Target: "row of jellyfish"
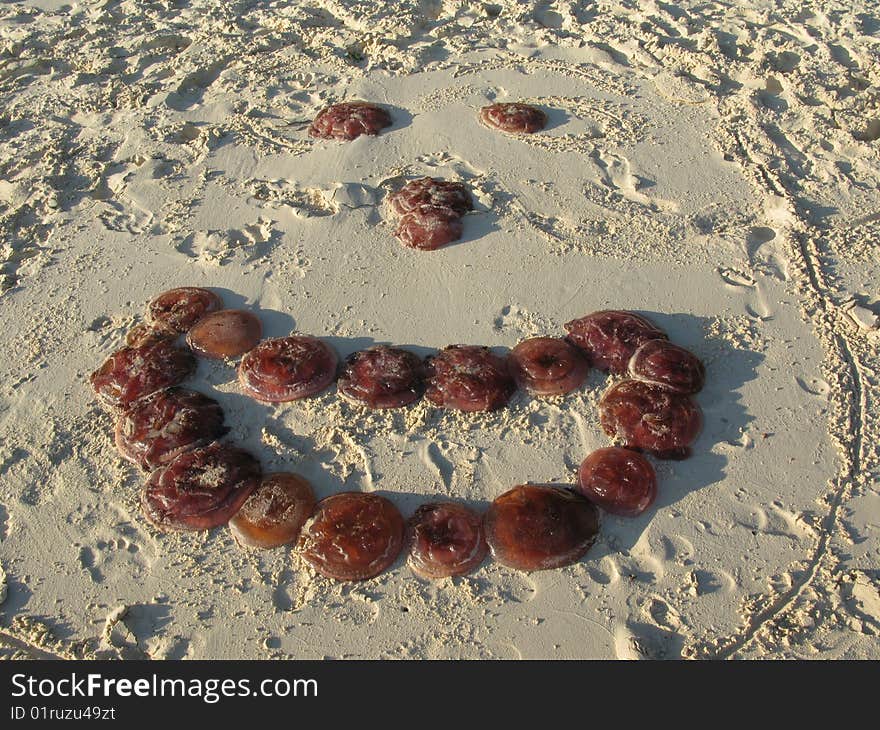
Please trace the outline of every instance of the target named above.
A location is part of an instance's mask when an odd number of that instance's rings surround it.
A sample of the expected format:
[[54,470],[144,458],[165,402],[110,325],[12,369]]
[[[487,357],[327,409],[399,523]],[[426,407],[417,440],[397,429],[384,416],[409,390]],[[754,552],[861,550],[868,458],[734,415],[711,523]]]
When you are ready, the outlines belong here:
[[[703,388],[704,366],[693,354],[669,342],[667,335],[645,318],[632,312],[605,310],[566,323],[569,338],[534,337],[521,342],[504,358],[481,346],[452,345],[423,360],[407,350],[380,345],[351,354],[340,368],[334,351],[321,339],[305,335],[263,339],[260,319],[246,310],[224,309],[221,297],[208,289],[187,286],[161,293],[148,304],[146,320],[128,332],[127,343],[90,376],[94,391],[116,416],[115,439],[119,452],[149,474],[140,499],[147,519],[161,530],[207,530],[226,524],[240,545],[268,548],[294,543],[302,558],[325,576],[341,580],[367,579],[389,568],[406,544],[412,571],[432,579],[464,574],[476,568],[490,552],[499,563],[526,571],[560,567],[581,559],[598,534],[598,507],[612,514],[634,516],[649,508],[657,494],[656,474],[642,451],[664,458],[684,458],[701,427],[701,411],[690,396]],[[400,408],[424,395],[438,406],[467,412],[491,410],[504,406],[518,385],[537,397],[560,396],[582,386],[591,366],[625,377],[610,387],[599,402],[602,429],[624,444],[596,450],[579,465],[576,490],[547,485],[520,485],[495,499],[483,516],[457,502],[434,502],[420,506],[406,523],[391,501],[373,493],[342,492],[317,502],[310,484],[299,475],[288,473],[263,474],[258,460],[251,453],[221,440],[228,432],[220,404],[203,394],[180,386],[196,367],[195,355],[238,362],[241,390],[263,402],[276,403],[314,396],[336,380],[339,394],[363,408]],[[175,343],[183,335],[187,348]]]

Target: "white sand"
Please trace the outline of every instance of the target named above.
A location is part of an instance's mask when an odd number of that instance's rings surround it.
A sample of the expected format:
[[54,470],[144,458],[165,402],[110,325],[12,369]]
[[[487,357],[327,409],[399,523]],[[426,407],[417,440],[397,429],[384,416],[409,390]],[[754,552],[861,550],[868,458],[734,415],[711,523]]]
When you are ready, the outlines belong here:
[[[825,2],[821,13],[797,3],[470,3],[242,2],[223,12],[212,2],[46,2],[0,7],[0,228],[2,235],[0,318],[0,640],[9,656],[256,657],[880,657],[877,329],[880,226],[880,15],[874,2]],[[334,585],[300,567],[289,551],[243,552],[227,534],[160,535],[144,522],[136,499],[142,479],[113,449],[111,419],[98,407],[86,381],[157,292],[180,284],[214,287],[230,306],[255,306],[270,337],[297,330],[328,337],[342,356],[378,341],[410,346],[420,353],[454,342],[510,347],[527,335],[562,333],[562,323],[602,307],[641,310],[707,361],[706,427],[689,461],[657,463],[661,492],[655,507],[637,520],[605,518],[599,542],[576,567],[526,575],[488,563],[473,576],[433,584],[418,580],[402,565],[364,584]],[[606,443],[594,407],[608,379],[595,372],[581,393],[543,403],[518,394],[508,411],[478,416],[448,414],[422,404],[402,412],[367,414],[328,394],[309,402],[267,408],[239,394],[232,365],[202,363],[194,386],[222,401],[236,441],[257,452],[267,470],[293,469],[312,480],[320,497],[347,488],[389,494],[405,514],[437,494],[481,505],[521,481],[571,483],[578,462]],[[383,219],[382,198],[409,175],[464,179],[479,198],[461,243],[432,254],[402,248]],[[304,129],[319,107],[346,97],[388,104],[397,123],[382,135],[345,144],[313,142]],[[528,139],[501,136],[479,125],[475,112],[488,100],[530,100],[550,110],[549,130]]]

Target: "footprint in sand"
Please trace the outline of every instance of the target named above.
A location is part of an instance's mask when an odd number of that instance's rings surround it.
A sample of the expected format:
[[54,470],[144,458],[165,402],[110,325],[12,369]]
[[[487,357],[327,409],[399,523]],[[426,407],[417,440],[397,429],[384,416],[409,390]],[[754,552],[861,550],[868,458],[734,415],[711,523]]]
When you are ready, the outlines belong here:
[[222,266],[234,258],[241,256],[245,262],[251,262],[265,255],[280,241],[281,235],[274,227],[274,221],[260,217],[255,223],[246,225],[239,229],[201,231],[190,234],[177,244],[176,249],[187,256],[212,265]]
[[597,149],[589,155],[600,168],[600,180],[606,187],[610,188],[626,199],[653,209],[666,212],[675,212],[679,209],[677,203],[645,195],[640,189],[651,183],[633,174],[630,161],[626,157],[610,152]]
[[712,96],[704,85],[682,73],[677,73],[669,71],[664,71],[654,76],[654,85],[660,95],[669,100],[678,103],[696,105],[708,102]]

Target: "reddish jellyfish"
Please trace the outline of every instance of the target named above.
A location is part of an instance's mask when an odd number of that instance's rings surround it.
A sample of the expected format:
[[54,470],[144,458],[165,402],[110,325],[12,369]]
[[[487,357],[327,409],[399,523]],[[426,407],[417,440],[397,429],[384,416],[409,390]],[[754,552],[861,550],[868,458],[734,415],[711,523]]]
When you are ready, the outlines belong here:
[[632,312],[606,310],[596,312],[565,324],[569,341],[587,353],[594,367],[619,374],[625,373],[630,359],[637,348],[646,341],[657,339],[667,339],[667,335],[646,319]]
[[183,287],[169,290],[160,294],[149,303],[148,308],[149,315],[154,325],[180,333],[186,332],[204,316],[222,308],[223,304],[219,296],[210,290],[196,287]]
[[670,459],[684,459],[690,454],[690,446],[696,439],[702,427],[702,415],[698,406],[689,396],[671,392],[655,384],[634,380],[624,380],[615,384],[603,394],[599,404],[600,422],[605,432],[628,447],[650,452],[659,458]]
[[483,107],[480,111],[480,119],[487,126],[508,133],[533,133],[541,130],[546,126],[547,116],[542,110],[528,104],[515,102],[497,103]]
[[694,394],[701,390],[705,381],[705,369],[703,363],[689,351],[665,340],[651,340],[641,345],[635,352],[629,362],[629,374],[634,378],[654,383],[662,388],[681,394]]
[[599,524],[598,512],[595,506],[580,494],[548,485],[520,485],[496,498],[490,506],[484,518],[487,542],[494,558],[503,565],[525,571],[531,571],[558,568],[575,563],[588,551],[597,536]]
[[586,379],[589,369],[589,364],[582,352],[564,340],[545,337],[537,337],[522,341],[510,352],[509,359],[512,373],[518,386],[537,396],[553,396],[567,393],[580,387]]
[[628,449],[617,447],[608,447],[594,451],[581,463],[578,472],[579,489],[590,501],[609,513],[624,516],[636,516],[642,513],[654,502],[657,492],[656,474],[652,466],[641,454]]
[[259,485],[250,495],[239,510],[229,521],[229,528],[234,538],[240,545],[268,549],[291,543],[297,539],[304,524],[314,511],[316,502],[311,486],[307,480],[293,473],[274,473],[264,477]]
[[186,337],[187,343],[195,352],[206,357],[217,359],[234,358],[242,355],[255,347],[262,336],[262,326],[260,320],[250,312],[239,310],[221,310],[206,315],[189,330]]
[[420,250],[435,250],[461,238],[463,231],[463,224],[460,214],[448,207],[424,205],[402,216],[395,231],[395,236],[407,247]]
[[422,504],[408,522],[409,552],[408,565],[416,574],[429,579],[437,579],[469,573],[482,563],[488,551],[481,516],[465,506],[454,503]]
[[153,324],[139,323],[133,327],[126,335],[126,344],[131,347],[141,347],[145,345],[153,344],[161,340],[172,340],[177,338],[178,333]]
[[292,335],[287,337],[264,340],[243,357],[239,366],[239,381],[245,392],[257,400],[270,403],[295,400],[317,394],[331,384],[336,377],[337,356],[329,346],[317,338],[304,335]]
[[90,376],[91,385],[102,402],[114,408],[124,408],[136,400],[161,389],[179,384],[196,369],[196,361],[191,352],[174,346],[169,340],[159,340],[137,347],[125,347],[112,354],[104,364]]
[[466,411],[487,411],[503,408],[517,388],[505,360],[497,356],[484,346],[450,345],[426,360],[427,398],[438,406]]
[[259,463],[252,455],[242,449],[219,443],[214,444],[179,455],[166,466],[151,475],[142,494],[142,503],[146,517],[152,524],[163,530],[197,531],[210,529],[226,523],[240,508],[246,499],[260,483],[261,472]]
[[449,181],[428,177],[408,181],[399,191],[388,195],[388,202],[391,208],[396,214],[401,216],[427,206],[450,209],[461,216],[473,209],[473,203],[471,195],[466,186],[461,182]]
[[345,398],[357,404],[378,409],[396,408],[407,405],[419,399],[423,392],[424,367],[420,358],[412,352],[386,346],[377,346],[354,353],[347,358],[337,384],[338,390]]
[[115,430],[115,441],[120,454],[147,471],[151,471],[170,461],[182,452],[203,446],[223,436],[228,430],[224,425],[224,415],[219,403],[201,393],[181,388],[167,388],[153,393],[132,403],[118,418]]
[[314,515],[304,526],[297,546],[304,560],[325,577],[345,581],[364,580],[378,575],[394,562],[402,547],[404,536],[404,521],[396,507],[384,497],[370,493],[345,492],[334,495],[319,502]]
[[398,191],[388,196],[388,203],[393,212],[402,216],[394,233],[408,247],[423,250],[433,250],[461,238],[463,230],[462,216],[473,207],[471,195],[462,183],[426,177],[408,182]]
[[353,101],[336,104],[328,107],[319,112],[309,128],[309,134],[313,137],[325,139],[346,140],[352,140],[363,134],[376,136],[380,130],[391,125],[392,121],[390,116],[386,110],[376,105],[361,101]]

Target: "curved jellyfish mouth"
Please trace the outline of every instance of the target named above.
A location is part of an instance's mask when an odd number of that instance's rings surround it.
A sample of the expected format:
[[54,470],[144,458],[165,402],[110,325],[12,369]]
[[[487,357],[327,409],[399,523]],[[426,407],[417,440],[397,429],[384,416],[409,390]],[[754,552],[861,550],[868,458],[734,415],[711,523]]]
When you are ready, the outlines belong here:
[[[433,404],[466,412],[504,408],[513,394],[523,372],[545,371],[524,386],[534,393],[562,394],[582,385],[590,357],[605,357],[631,345],[630,327],[625,341],[602,333],[602,339],[570,343],[574,332],[593,316],[653,328],[646,320],[626,312],[603,312],[569,323],[569,339],[535,338],[522,342],[505,358],[485,346],[450,345],[424,361],[406,350],[384,346],[353,353],[340,370],[336,353],[320,338],[299,334],[263,340],[244,353],[238,367],[241,389],[258,400],[271,403],[314,396],[339,378],[339,395],[371,408],[404,407],[424,394]],[[148,519],[163,530],[206,530],[232,520],[260,484],[260,464],[247,452],[213,440],[227,433],[218,404],[196,392],[155,386],[142,375],[167,369],[180,381],[194,370],[192,352],[177,349],[172,339],[161,338],[139,348],[122,348],[91,379],[100,396],[112,386],[115,392],[133,388],[138,397],[119,417],[132,419],[144,403],[156,401],[162,412],[119,424],[116,443],[126,458],[161,467],[149,477],[141,499]],[[496,499],[484,519],[456,505],[435,506],[448,514],[438,521],[437,514],[412,527],[409,562],[415,572],[430,578],[460,574],[476,568],[488,550],[505,565],[527,571],[561,567],[579,559],[593,543],[599,525],[595,505],[583,496],[593,494],[595,503],[617,514],[635,516],[651,505],[655,491],[652,468],[632,451],[620,450],[616,458],[603,463],[596,493],[583,463],[580,470],[581,493],[545,486],[522,485]],[[314,515],[298,513],[297,529],[305,522],[297,544],[303,557],[325,576],[339,580],[367,580],[390,567],[403,546],[404,522],[389,500],[364,493],[341,493],[318,504]],[[604,431],[629,447],[662,458],[685,458],[700,429],[702,414],[692,398],[648,379],[653,370],[641,368],[638,380],[619,380],[600,399],[599,414]],[[241,544],[273,547],[277,538],[268,522],[245,529],[243,517],[234,530]],[[702,363],[663,339],[653,349],[667,348],[679,360],[690,356],[694,373],[702,374]],[[149,463],[141,456],[159,443],[162,448]],[[202,431],[190,424],[217,421]],[[224,315],[221,309],[198,321]]]

